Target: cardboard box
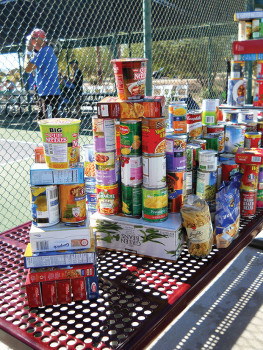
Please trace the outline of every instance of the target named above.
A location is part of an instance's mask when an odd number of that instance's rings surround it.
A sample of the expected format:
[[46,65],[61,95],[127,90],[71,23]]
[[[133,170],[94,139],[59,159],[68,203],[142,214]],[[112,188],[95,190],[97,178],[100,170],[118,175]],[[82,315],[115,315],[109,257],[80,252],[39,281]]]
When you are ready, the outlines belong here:
[[71,302],[72,301],[71,296],[71,283],[70,279],[66,279],[68,280],[60,280],[56,282],[57,304],[67,304]]
[[30,181],[31,185],[40,185],[69,184],[84,183],[84,167],[83,163],[78,163],[77,167],[66,169],[50,169],[46,164],[40,163],[36,163],[31,166],[30,173]]
[[[168,218],[166,221],[158,223],[149,223],[141,218],[139,219],[120,216],[107,216],[96,213],[90,216],[90,224],[96,235],[98,247],[106,248],[128,252],[146,256],[170,260],[177,260],[181,252],[184,241],[184,236],[182,230],[181,218],[180,213],[168,214]],[[115,224],[114,230],[108,225],[110,224]]]
[[73,297],[73,301],[87,300],[87,296],[85,279],[83,276],[83,278],[79,278],[72,280],[71,281],[72,291]]
[[26,285],[25,285],[28,302],[29,307],[41,307],[42,305],[41,282],[35,283],[31,283],[29,278],[29,274],[28,273],[26,280]]
[[235,157],[235,162],[238,164],[244,164],[259,165],[263,165],[263,149],[261,148],[238,148]]
[[41,283],[42,299],[43,305],[56,305],[57,303],[56,283],[55,281],[48,281],[50,282],[45,282]]
[[59,223],[53,226],[45,227],[38,227],[32,224],[29,234],[32,252],[54,251],[71,249],[72,250],[84,248],[91,248],[90,251],[94,252],[95,246],[95,242],[94,235],[90,233],[89,224],[87,219],[85,226],[75,227],[71,226],[67,226],[63,223]]

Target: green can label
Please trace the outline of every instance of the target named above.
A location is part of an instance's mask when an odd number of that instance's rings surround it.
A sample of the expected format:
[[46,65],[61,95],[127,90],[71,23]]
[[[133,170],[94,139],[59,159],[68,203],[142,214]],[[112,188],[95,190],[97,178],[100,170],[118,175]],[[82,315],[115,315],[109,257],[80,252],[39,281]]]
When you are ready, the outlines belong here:
[[128,186],[126,186],[122,184],[122,213],[128,216],[141,216],[142,210],[142,190],[141,186],[132,187]]
[[141,121],[121,121],[120,124],[120,138],[121,154],[124,155],[141,155],[142,149],[142,130]]
[[143,219],[150,222],[159,222],[164,221],[167,219],[168,215],[168,189],[167,187],[159,189],[148,189],[143,187],[142,189],[142,193],[143,199],[142,201]]

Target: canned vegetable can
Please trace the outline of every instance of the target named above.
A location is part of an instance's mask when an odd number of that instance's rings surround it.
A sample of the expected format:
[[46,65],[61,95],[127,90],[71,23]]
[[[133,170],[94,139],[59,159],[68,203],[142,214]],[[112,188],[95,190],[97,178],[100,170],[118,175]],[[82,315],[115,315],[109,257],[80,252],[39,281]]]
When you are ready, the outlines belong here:
[[147,188],[162,188],[167,185],[166,184],[166,158],[165,154],[159,154],[161,155],[153,154],[143,154],[142,160],[143,164],[143,186]]
[[142,157],[140,156],[122,156],[121,159],[121,181],[123,185],[128,186],[135,186],[143,183],[143,168]]
[[114,183],[116,184],[108,185],[101,185],[97,184],[97,208],[98,212],[105,215],[109,215],[118,214],[119,210],[119,188],[118,183]]
[[94,147],[96,152],[102,152],[115,151],[116,149],[115,123],[114,119],[105,119],[94,117],[92,119],[93,138],[94,142]]
[[124,155],[141,155],[142,149],[142,123],[141,121],[131,120],[122,120],[120,123],[120,138],[121,154]]
[[168,191],[167,187],[166,187],[159,189],[150,189],[143,187],[142,190],[142,216],[145,221],[154,222],[160,222],[165,221],[168,217]]
[[144,118],[142,121],[142,153],[155,154],[153,153],[158,154],[165,153],[166,149],[165,134],[165,118]]
[[240,208],[241,216],[244,217],[251,217],[256,214],[257,198],[257,191],[240,191]]
[[131,216],[141,216],[142,212],[142,189],[140,185],[132,187],[130,186],[126,186],[122,184],[122,212],[124,215]]
[[176,135],[171,135],[166,137],[166,169],[169,171],[181,171],[186,169],[186,155],[187,135],[185,134],[174,134]]

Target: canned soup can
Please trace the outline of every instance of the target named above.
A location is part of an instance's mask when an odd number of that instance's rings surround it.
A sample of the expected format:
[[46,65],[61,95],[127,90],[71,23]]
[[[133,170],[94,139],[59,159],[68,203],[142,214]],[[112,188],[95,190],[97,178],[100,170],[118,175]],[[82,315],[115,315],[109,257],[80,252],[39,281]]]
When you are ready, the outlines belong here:
[[141,121],[131,120],[122,120],[120,123],[120,138],[121,154],[124,155],[141,155],[142,150],[141,146],[142,142],[142,123]]
[[78,223],[83,221],[87,218],[86,211],[86,190],[85,183],[81,184],[65,185],[59,185],[59,195],[60,205],[61,217],[61,221],[69,224],[73,224]]
[[187,105],[186,103],[182,101],[177,101],[179,102],[174,102],[170,104],[168,108],[169,112],[169,125],[174,129],[174,133],[186,133],[187,131]]
[[228,160],[224,160],[222,163],[222,181],[230,181],[232,177],[235,173],[239,171],[239,165],[235,163],[235,161],[234,159],[230,160],[232,159]]
[[143,186],[146,188],[162,188],[167,185],[166,184],[166,156],[162,154],[158,155],[154,154],[143,154],[142,160],[143,162]]
[[260,148],[261,146],[261,139],[262,135],[261,132],[246,132],[245,134],[244,147],[247,148]]
[[158,154],[165,153],[166,149],[165,134],[165,118],[144,118],[142,121],[142,153],[155,154],[153,153]]
[[241,216],[244,217],[251,217],[256,214],[257,196],[257,191],[240,191],[240,208]]
[[180,210],[183,204],[183,200],[185,195],[186,195],[186,174],[185,170],[180,172],[167,172],[167,176],[168,196],[168,212],[180,212]]
[[199,166],[200,170],[205,171],[216,171],[217,169],[217,152],[212,150],[201,150],[199,153]]
[[116,184],[108,185],[101,185],[97,184],[97,209],[99,213],[106,215],[111,215],[118,214],[119,210],[119,187],[118,183],[114,183]]
[[114,151],[112,152],[105,152],[95,153],[95,164],[96,182],[102,184],[107,185],[116,183],[118,180],[118,169],[116,157],[116,152]]
[[195,139],[201,137],[202,133],[202,114],[201,110],[192,110],[187,112],[187,130],[190,139]]
[[51,185],[47,186],[31,186],[30,190],[31,200],[31,209],[33,224],[39,227],[46,227],[51,226],[56,224],[60,221],[59,212],[58,189],[57,185]]
[[167,187],[166,187],[159,189],[150,189],[143,187],[142,190],[142,215],[143,219],[149,222],[160,222],[165,221],[168,217],[168,191]]
[[225,152],[228,153],[236,153],[238,148],[243,147],[244,147],[245,130],[245,126],[241,125],[226,125],[225,128]]
[[122,156],[121,159],[121,181],[123,185],[128,186],[136,186],[142,184],[143,180],[143,168],[142,157],[140,156],[129,156],[131,157],[126,156]]
[[94,147],[96,152],[102,152],[115,151],[116,149],[115,123],[114,119],[105,119],[94,117],[92,119],[93,138],[94,142]]
[[187,135],[185,134],[174,134],[176,135],[167,136],[166,139],[166,169],[169,171],[181,171],[186,169],[186,153],[187,139]]
[[241,183],[240,190],[247,191],[256,191],[258,186],[258,180],[259,170],[259,166],[257,165],[244,164],[240,164],[240,172],[242,175],[241,179]]
[[141,216],[142,212],[142,189],[141,185],[135,186],[133,187],[122,184],[121,189],[122,187],[122,212],[124,215],[131,216]]

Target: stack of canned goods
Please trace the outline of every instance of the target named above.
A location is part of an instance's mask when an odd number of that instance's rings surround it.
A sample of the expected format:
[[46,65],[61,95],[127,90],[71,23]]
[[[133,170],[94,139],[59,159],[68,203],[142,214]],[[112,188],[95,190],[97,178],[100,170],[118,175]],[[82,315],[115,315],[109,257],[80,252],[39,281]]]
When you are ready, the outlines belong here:
[[260,166],[259,168],[258,183],[257,200],[257,208],[262,208],[263,206],[263,166]]
[[86,189],[86,199],[87,211],[91,214],[96,212],[97,208],[96,209],[97,203],[97,197],[95,167],[95,153],[94,144],[88,144],[90,145],[85,145],[83,146],[84,158],[84,177]]
[[142,216],[144,220],[152,222],[158,222],[166,220],[168,216],[168,191],[166,183],[166,157],[165,122],[165,118],[144,118],[142,121],[142,151],[143,173],[142,202]]
[[122,214],[129,216],[141,216],[142,210],[142,183],[143,179],[142,162],[142,122],[137,120],[121,120],[120,125],[120,139],[121,161],[121,181],[122,203]]
[[240,207],[241,215],[245,217],[249,217],[254,215],[256,211],[257,199],[258,180],[259,176],[259,166],[257,165],[244,164],[240,164],[240,171],[242,175],[241,181],[240,192]]

